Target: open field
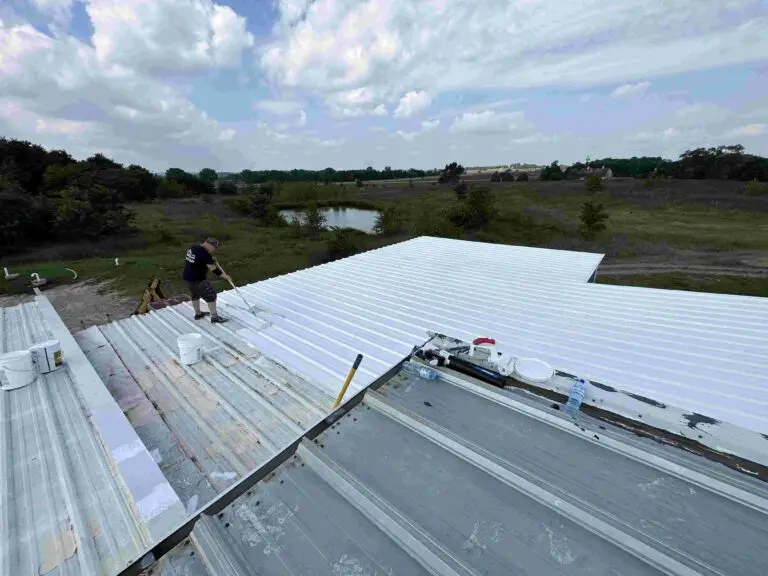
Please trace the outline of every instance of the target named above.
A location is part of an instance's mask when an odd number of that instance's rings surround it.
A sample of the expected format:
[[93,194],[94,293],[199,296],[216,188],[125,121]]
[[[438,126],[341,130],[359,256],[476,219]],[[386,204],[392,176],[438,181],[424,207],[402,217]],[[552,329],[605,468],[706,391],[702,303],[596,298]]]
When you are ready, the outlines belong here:
[[[639,180],[615,179],[602,192],[588,197],[582,181],[490,184],[496,197],[495,216],[482,229],[466,232],[443,224],[440,213],[457,202],[453,190],[426,182],[375,183],[362,189],[339,186],[286,185],[274,200],[282,207],[303,205],[308,201],[384,208],[396,206],[403,222],[402,232],[388,237],[370,236],[364,240],[363,250],[427,233],[492,242],[603,252],[607,255],[605,281],[649,286],[749,294],[768,296],[768,283],[763,272],[768,266],[768,198],[744,196],[742,183],[722,181],[666,181],[650,186]],[[233,199],[215,196],[135,205],[137,234],[119,238],[108,238],[96,244],[78,243],[34,248],[26,253],[3,257],[2,264],[27,277],[33,271],[51,279],[51,286],[71,283],[72,275],[63,268],[76,269],[80,280],[112,281],[111,289],[135,301],[153,276],[172,282],[167,291],[183,291],[180,275],[185,248],[209,234],[224,241],[218,258],[239,285],[294,271],[322,262],[327,253],[328,232],[313,240],[289,227],[268,228],[232,209]],[[596,241],[586,242],[578,236],[580,207],[587,197],[603,202],[610,217],[607,231]],[[0,279],[0,293],[29,292],[22,280],[10,282]]]

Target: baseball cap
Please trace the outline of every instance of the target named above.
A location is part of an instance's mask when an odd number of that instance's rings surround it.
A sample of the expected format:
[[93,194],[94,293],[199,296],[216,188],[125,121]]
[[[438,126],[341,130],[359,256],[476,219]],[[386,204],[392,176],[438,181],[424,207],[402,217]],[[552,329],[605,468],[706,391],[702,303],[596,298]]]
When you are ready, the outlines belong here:
[[218,249],[220,245],[219,241],[215,238],[210,237],[205,240],[205,242],[214,247]]

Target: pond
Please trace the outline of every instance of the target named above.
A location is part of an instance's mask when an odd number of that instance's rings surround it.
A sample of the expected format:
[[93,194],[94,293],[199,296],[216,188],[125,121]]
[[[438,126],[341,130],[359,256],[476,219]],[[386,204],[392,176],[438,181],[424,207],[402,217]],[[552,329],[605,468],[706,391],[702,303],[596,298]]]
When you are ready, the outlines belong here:
[[[373,231],[374,224],[379,212],[375,210],[370,210],[354,208],[323,208],[319,211],[325,216],[328,227],[352,228],[369,233]],[[281,210],[280,213],[289,223],[295,215],[304,221],[304,214],[302,210],[292,210]]]

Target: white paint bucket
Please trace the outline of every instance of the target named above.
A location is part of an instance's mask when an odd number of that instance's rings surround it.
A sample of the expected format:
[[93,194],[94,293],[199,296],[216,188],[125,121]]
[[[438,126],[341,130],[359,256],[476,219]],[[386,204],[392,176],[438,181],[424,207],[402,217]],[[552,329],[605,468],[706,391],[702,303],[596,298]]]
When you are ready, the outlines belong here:
[[202,335],[195,333],[180,335],[177,339],[181,364],[190,365],[199,362],[202,358]]
[[36,377],[36,370],[33,364],[31,353],[27,350],[21,350],[0,355],[0,366],[4,371],[6,376],[7,384],[3,383],[2,390],[11,390],[23,387],[28,385],[34,381]]
[[535,358],[518,358],[515,364],[515,372],[524,380],[536,383],[544,383],[550,380],[554,375],[555,371],[550,365],[543,361]]
[[32,360],[37,370],[41,374],[45,374],[57,370],[63,363],[63,359],[59,340],[50,340],[48,341],[39,343],[28,348],[32,355]]

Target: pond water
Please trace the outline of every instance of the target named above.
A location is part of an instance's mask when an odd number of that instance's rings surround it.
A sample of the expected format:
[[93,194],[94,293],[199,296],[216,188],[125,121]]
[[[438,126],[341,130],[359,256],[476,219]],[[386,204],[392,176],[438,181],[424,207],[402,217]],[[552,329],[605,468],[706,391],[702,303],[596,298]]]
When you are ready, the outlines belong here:
[[[351,228],[370,233],[373,229],[378,212],[379,211],[354,208],[324,208],[319,211],[325,215],[328,227],[332,227]],[[304,215],[302,210],[281,210],[280,213],[289,223],[295,215],[304,220]]]

